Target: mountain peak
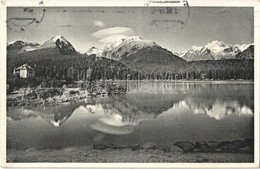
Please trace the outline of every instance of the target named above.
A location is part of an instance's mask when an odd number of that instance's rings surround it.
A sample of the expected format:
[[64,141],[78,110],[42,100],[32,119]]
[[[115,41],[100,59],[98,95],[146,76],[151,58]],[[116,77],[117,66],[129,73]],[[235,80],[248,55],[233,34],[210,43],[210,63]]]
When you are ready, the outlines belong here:
[[139,50],[149,47],[159,46],[154,42],[149,40],[144,40],[139,36],[130,36],[132,37],[127,37],[116,41],[106,46],[105,47],[102,55],[108,58],[112,58],[115,60],[120,60],[122,55],[127,56],[136,52]]
[[51,40],[56,42],[59,38],[60,40],[63,39],[64,39],[61,35],[57,35],[57,36],[51,38]]
[[43,43],[39,48],[39,49],[54,48],[58,47],[62,53],[67,54],[75,53],[76,51],[72,45],[71,45],[69,41],[66,40],[63,36],[59,35],[58,35],[54,37],[53,37],[49,40]]
[[221,41],[213,40],[215,41],[213,41],[210,43],[206,44],[206,46],[205,47],[211,50],[216,51],[222,51],[226,48],[230,48],[231,46],[230,45],[225,43]]
[[26,43],[21,40],[15,40],[17,41],[13,41],[6,44],[8,45],[21,44],[22,44]]

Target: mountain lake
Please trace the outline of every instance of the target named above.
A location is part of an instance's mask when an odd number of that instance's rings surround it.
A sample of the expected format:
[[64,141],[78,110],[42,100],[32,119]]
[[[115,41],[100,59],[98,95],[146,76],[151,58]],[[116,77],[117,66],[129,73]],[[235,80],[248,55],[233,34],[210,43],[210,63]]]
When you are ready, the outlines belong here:
[[178,83],[164,84],[164,89],[159,85],[149,84],[141,90],[139,86],[125,94],[114,96],[90,98],[83,102],[75,103],[66,103],[57,105],[22,107],[9,107],[7,111],[7,148],[23,150],[28,148],[43,149],[52,149],[73,147],[91,145],[97,143],[110,143],[118,145],[123,145],[142,144],[148,142],[153,142],[159,145],[171,145],[175,142],[180,141],[220,141],[253,138],[254,132],[254,103],[253,82],[238,83],[218,82],[199,83],[201,82],[187,83]]

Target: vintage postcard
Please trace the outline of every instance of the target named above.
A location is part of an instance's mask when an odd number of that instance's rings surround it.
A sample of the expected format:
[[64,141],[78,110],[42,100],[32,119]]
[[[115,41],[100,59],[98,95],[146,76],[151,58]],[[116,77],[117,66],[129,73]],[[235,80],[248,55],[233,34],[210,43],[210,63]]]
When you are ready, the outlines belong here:
[[72,166],[87,167],[259,167],[259,21],[259,1],[208,1],[168,0],[117,1],[105,0],[97,2],[93,0],[83,1],[25,1],[1,0],[1,104],[1,167],[67,167]]

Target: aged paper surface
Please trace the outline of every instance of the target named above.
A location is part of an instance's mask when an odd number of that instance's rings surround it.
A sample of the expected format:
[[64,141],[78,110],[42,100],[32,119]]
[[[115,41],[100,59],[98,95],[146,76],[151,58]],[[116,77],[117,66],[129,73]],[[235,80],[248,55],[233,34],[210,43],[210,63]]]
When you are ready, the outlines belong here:
[[1,80],[1,100],[0,104],[1,114],[1,167],[73,167],[119,167],[254,167],[259,167],[259,17],[259,1],[252,1],[162,1],[118,1],[114,0],[90,1],[28,1],[1,0]]

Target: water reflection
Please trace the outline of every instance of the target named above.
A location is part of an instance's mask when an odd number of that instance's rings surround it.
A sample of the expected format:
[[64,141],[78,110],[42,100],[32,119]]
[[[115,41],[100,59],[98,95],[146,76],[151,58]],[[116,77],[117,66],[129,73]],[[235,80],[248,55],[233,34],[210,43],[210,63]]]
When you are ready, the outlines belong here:
[[[145,93],[139,94],[137,93],[133,94],[107,97],[103,98],[90,98],[87,102],[68,104],[63,104],[56,106],[45,106],[14,108],[9,108],[7,120],[19,120],[40,117],[48,121],[53,126],[58,127],[68,120],[76,110],[82,112],[84,112],[95,117],[96,123],[92,124],[93,129],[107,133],[122,134],[127,134],[133,132],[133,127],[141,124],[141,122],[155,119],[160,114],[167,111],[168,112],[176,108],[189,109],[194,115],[203,114],[216,120],[221,120],[231,115],[246,116],[253,117],[253,104],[250,99],[252,99],[250,93],[242,97],[236,97],[237,93],[233,93],[227,92],[230,94],[223,93],[223,95],[215,95],[208,96],[210,93],[207,87],[201,95],[201,92],[193,95],[180,94],[143,94]],[[213,86],[209,84],[209,89],[214,88],[213,92],[217,92],[220,85]],[[230,92],[230,86],[226,86],[228,89]],[[194,85],[188,87],[193,89]]]
[[62,104],[61,105],[51,106],[24,107],[20,108],[10,107],[7,113],[8,146],[13,147],[30,147],[33,145],[39,147],[52,147],[57,146],[64,147],[68,146],[92,144],[98,142],[105,142],[119,144],[129,144],[153,141],[159,143],[171,144],[176,141],[182,140],[191,141],[203,140],[240,139],[253,136],[253,85],[239,85],[231,87],[235,85],[197,85],[189,84],[185,93],[132,93],[118,96],[89,98],[87,102]]
[[96,121],[91,126],[92,129],[105,133],[112,134],[120,135],[132,133],[134,129],[134,126],[140,125],[142,121],[150,120],[155,118],[158,114],[156,113],[150,113],[149,109],[146,110],[148,111],[143,111],[140,109],[135,105],[129,103],[125,95],[117,97],[117,96],[101,99],[96,100],[98,99],[91,100],[92,104],[88,103],[85,106],[81,106],[77,109],[82,112],[86,112],[90,114],[92,114],[96,117]]
[[14,108],[10,108],[8,112],[8,116],[7,120],[16,120],[31,119],[39,117],[50,123],[48,124],[54,125],[52,126],[58,127],[60,126],[73,114],[74,110],[78,108],[82,103],[76,103],[72,104],[66,104],[47,106],[28,107]]
[[230,101],[232,100],[226,101],[228,100],[224,101],[219,99],[217,99],[211,104],[196,103],[193,99],[187,99],[189,100],[184,100],[174,104],[174,107],[179,108],[187,108],[191,110],[194,114],[203,114],[208,115],[208,116],[217,120],[220,120],[227,117],[231,115],[246,116],[252,117],[253,116],[253,112],[251,108],[250,108],[246,105],[242,105],[237,101]]

